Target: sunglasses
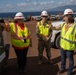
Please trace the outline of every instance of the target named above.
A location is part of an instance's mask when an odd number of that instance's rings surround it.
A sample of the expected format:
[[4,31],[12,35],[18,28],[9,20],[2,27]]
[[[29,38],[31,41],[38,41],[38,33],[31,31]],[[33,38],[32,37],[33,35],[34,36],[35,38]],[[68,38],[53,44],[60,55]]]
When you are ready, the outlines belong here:
[[46,18],[48,17],[46,16],[41,16]]

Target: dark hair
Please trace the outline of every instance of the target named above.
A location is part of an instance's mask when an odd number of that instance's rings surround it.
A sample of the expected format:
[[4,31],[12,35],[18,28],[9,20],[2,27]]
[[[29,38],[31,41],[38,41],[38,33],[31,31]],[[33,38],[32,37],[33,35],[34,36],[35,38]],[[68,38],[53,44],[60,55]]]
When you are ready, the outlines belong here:
[[67,15],[68,17],[68,22],[70,23],[74,23],[74,15]]
[[14,20],[14,23],[17,23],[17,20]]

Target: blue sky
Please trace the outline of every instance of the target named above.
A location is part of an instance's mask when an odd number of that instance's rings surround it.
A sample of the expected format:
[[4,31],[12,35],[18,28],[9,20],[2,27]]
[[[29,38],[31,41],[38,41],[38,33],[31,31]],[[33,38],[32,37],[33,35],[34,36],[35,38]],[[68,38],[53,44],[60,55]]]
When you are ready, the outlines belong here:
[[35,11],[40,11],[50,9],[51,11],[51,8],[55,8],[55,7],[67,5],[76,4],[76,0],[0,0],[0,12],[16,12],[21,11],[22,12]]

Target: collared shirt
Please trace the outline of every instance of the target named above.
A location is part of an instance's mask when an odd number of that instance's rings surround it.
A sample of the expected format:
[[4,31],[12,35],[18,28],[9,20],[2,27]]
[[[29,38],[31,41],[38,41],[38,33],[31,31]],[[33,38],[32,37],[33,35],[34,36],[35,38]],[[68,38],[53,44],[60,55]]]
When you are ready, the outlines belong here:
[[69,28],[73,25],[73,23],[69,25],[66,24],[65,27],[65,32],[67,32]]
[[20,25],[17,23],[15,24],[18,25],[23,31],[24,29],[24,24]]

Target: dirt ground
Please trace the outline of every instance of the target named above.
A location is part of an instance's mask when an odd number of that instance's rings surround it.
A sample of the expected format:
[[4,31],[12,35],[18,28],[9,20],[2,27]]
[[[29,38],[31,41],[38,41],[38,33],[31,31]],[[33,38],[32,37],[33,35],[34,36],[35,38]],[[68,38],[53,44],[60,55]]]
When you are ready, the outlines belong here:
[[[59,58],[61,58],[59,49],[56,49],[52,48],[51,51],[51,59],[53,60],[54,64],[52,65],[47,63],[46,53],[44,50],[44,57],[43,61],[44,61],[42,66],[38,66],[37,61],[38,63],[38,58],[37,43],[36,28],[36,21],[28,21],[30,22],[26,22],[26,24],[28,27],[31,33],[32,37],[33,46],[30,48],[29,49],[28,54],[27,58],[28,56],[27,60],[28,58],[27,63],[27,65],[26,69],[27,71],[24,75],[59,75],[59,74],[58,74],[59,68],[60,70],[61,63],[61,59]],[[11,45],[10,50],[10,52],[7,66],[6,66],[0,74],[1,75],[18,75],[18,70],[19,72],[16,60],[16,56],[12,47]],[[74,74],[72,75],[76,75],[76,52],[75,50],[74,57],[74,65],[73,72]],[[64,73],[62,74],[60,74],[60,75],[67,75],[67,70],[69,63],[68,64],[68,60],[67,58],[66,65],[66,69]],[[10,36],[8,36],[9,38],[10,40]]]

